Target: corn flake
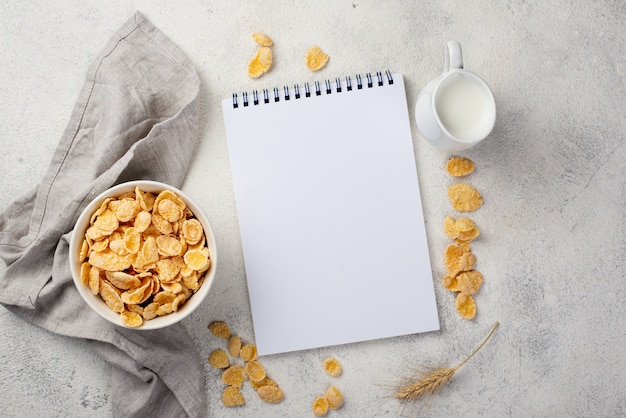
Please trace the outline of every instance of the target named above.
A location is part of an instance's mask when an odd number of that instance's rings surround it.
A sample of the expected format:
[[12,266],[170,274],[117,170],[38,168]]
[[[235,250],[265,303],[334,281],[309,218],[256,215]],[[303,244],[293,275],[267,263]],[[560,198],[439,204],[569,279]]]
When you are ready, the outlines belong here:
[[138,327],[142,325],[143,323],[143,319],[141,315],[139,313],[126,310],[125,310],[121,313],[120,317],[123,323],[128,326],[131,327]]
[[230,361],[228,356],[226,352],[222,349],[217,349],[210,353],[208,360],[211,366],[215,367],[213,368],[224,369],[230,367]]
[[134,224],[133,225],[136,231],[140,233],[144,232],[150,225],[152,221],[152,217],[149,211],[140,211],[137,215],[134,220]]
[[264,47],[269,47],[273,45],[273,42],[271,38],[267,35],[263,33],[257,32],[252,34],[252,36],[255,41],[259,46]]
[[105,274],[107,280],[117,288],[126,290],[136,288],[141,286],[141,280],[136,276],[128,273],[122,272],[116,272],[106,271]]
[[81,264],[80,271],[80,275],[81,283],[85,286],[89,286],[90,274],[91,266],[88,262],[84,262]]
[[144,320],[149,320],[153,319],[158,316],[159,303],[157,303],[153,302],[144,307],[143,310],[142,317],[143,315]]
[[481,273],[475,270],[461,272],[456,278],[458,285],[459,292],[469,295],[473,295],[477,293],[483,281],[483,277]]
[[454,184],[448,188],[448,197],[454,209],[463,212],[475,211],[483,204],[483,200],[479,192],[472,186],[465,184]]
[[279,386],[275,385],[265,385],[257,388],[256,390],[259,398],[265,402],[270,403],[276,404],[281,402],[284,398],[284,394],[282,390]]
[[188,219],[183,222],[182,226],[182,230],[184,238],[188,245],[192,245],[197,244],[201,240],[204,235],[202,226],[198,220],[194,219]]
[[231,331],[227,323],[223,321],[213,321],[208,327],[212,334],[220,338],[225,339],[229,339],[231,335]]
[[184,261],[187,266],[194,270],[201,270],[206,266],[209,261],[208,256],[204,251],[200,250],[190,250],[185,253],[184,257]]
[[161,235],[156,238],[156,241],[159,253],[164,256],[171,257],[175,256],[180,255],[182,250],[182,246],[180,241],[174,237],[169,235]]
[[442,280],[444,288],[448,290],[456,292],[456,291],[460,291],[458,282],[457,277],[457,276],[449,274],[446,274],[443,278]]
[[329,403],[325,397],[320,396],[315,399],[312,406],[312,410],[315,416],[319,417],[327,415],[329,407]]
[[227,386],[224,390],[222,394],[222,402],[224,406],[229,407],[233,407],[240,406],[245,404],[245,400],[244,396],[240,390],[236,387],[232,386]]
[[228,340],[228,351],[231,356],[236,357],[238,356],[242,345],[240,337],[236,335],[232,335]]
[[222,380],[225,384],[239,388],[241,387],[243,383],[247,378],[246,372],[245,372],[244,368],[239,365],[233,365],[224,370],[222,374]]
[[475,169],[475,165],[473,161],[467,158],[455,156],[449,159],[446,164],[446,170],[451,176],[458,177],[466,176],[472,173]]
[[474,318],[476,313],[476,307],[475,302],[472,296],[464,293],[459,293],[456,299],[455,305],[458,313],[465,319],[470,320]]
[[104,212],[97,217],[93,225],[97,229],[105,235],[109,235],[115,231],[119,226],[119,221],[114,212],[107,208]]
[[133,198],[127,198],[116,201],[119,203],[115,207],[114,211],[117,218],[120,222],[127,222],[135,218],[140,209],[140,207],[133,194]]
[[96,295],[99,294],[101,286],[100,269],[92,266],[89,271],[88,280],[89,287],[92,294]]
[[452,243],[446,249],[444,255],[444,260],[448,273],[452,275],[455,275],[462,271],[470,270],[475,266],[476,258],[470,250],[469,244],[465,243]]
[[334,410],[340,408],[343,404],[343,397],[341,393],[335,386],[330,386],[327,390],[325,394],[325,399],[327,400],[329,408]]
[[118,290],[111,284],[107,280],[102,280],[100,287],[100,295],[104,301],[114,312],[118,313],[122,313],[124,310],[124,304],[121,298]]
[[245,363],[245,370],[247,374],[251,381],[258,382],[263,380],[266,376],[266,372],[263,366],[256,360],[252,360]]
[[251,380],[250,381],[251,386],[256,390],[257,390],[261,387],[266,386],[274,386],[278,387],[278,384],[272,379],[267,376],[265,378],[258,382]]
[[245,344],[241,347],[239,355],[242,360],[247,361],[252,361],[257,359],[258,358],[256,346],[253,344]]
[[247,71],[248,75],[252,78],[258,78],[267,72],[268,72],[271,67],[273,60],[273,55],[272,50],[268,47],[260,47],[257,51],[253,58],[249,62]]
[[307,69],[308,68],[313,71],[317,71],[323,68],[327,64],[329,60],[329,56],[322,51],[320,47],[316,45],[310,48],[307,52],[305,57]]
[[338,377],[342,372],[342,367],[341,363],[335,358],[331,357],[330,358],[326,358],[323,363],[324,369],[329,376]]
[[183,209],[173,201],[169,199],[161,199],[158,204],[158,214],[161,216],[167,221],[171,223],[176,222],[182,218],[183,214]]

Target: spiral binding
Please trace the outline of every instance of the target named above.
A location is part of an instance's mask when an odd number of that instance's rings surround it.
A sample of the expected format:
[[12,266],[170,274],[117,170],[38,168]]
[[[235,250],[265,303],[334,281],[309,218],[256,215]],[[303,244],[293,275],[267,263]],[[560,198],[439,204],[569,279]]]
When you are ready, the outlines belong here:
[[[323,94],[329,95],[335,93],[341,93],[345,91],[352,91],[354,86],[352,78],[348,75],[343,82],[340,78],[336,78],[334,82],[325,79],[323,89],[320,81],[315,81],[312,89],[310,83],[304,83],[303,87],[304,93],[303,97],[301,88],[297,83],[291,90],[288,86],[283,86],[282,93],[279,88],[273,87],[272,95],[268,89],[261,90],[262,98],[257,90],[252,91],[252,101],[249,100],[247,92],[241,92],[241,104],[237,93],[233,93],[232,98],[232,102],[233,108],[238,108],[240,104],[245,108],[251,105],[267,104],[271,102],[279,102],[281,99],[287,101],[292,99],[296,100],[304,97],[319,96]],[[388,69],[384,74],[380,71],[376,72],[375,77],[370,73],[365,74],[365,82],[360,74],[356,75],[354,81],[357,90],[361,90],[364,88],[372,88],[376,85],[383,86],[386,79],[388,85],[394,84],[393,76]]]

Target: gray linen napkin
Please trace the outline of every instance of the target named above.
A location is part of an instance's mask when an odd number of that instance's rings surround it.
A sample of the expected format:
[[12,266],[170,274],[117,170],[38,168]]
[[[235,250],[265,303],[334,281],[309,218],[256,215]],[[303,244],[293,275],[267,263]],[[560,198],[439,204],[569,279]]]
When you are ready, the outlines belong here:
[[149,331],[131,330],[116,326],[102,319],[85,304],[72,282],[68,258],[69,236],[79,213],[94,197],[114,184],[135,179],[150,179],[178,186],[182,184],[196,141],[199,98],[199,78],[191,63],[175,45],[138,12],[115,34],[90,68],[69,122],[40,185],[11,204],[0,216],[0,256],[7,265],[6,273],[0,280],[0,303],[20,317],[51,332],[89,340],[92,349],[112,364],[112,410],[114,416],[207,416],[207,409],[202,362],[186,330],[181,324],[161,330]]

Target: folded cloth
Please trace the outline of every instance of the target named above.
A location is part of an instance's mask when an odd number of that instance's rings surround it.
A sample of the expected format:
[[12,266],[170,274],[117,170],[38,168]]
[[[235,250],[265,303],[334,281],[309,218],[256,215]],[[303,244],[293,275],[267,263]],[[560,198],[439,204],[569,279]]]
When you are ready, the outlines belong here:
[[160,330],[142,331],[118,327],[101,318],[85,304],[73,284],[68,259],[69,237],[80,212],[94,197],[115,184],[134,179],[150,179],[181,187],[198,136],[197,119],[199,104],[199,79],[193,66],[176,45],[137,12],[112,38],[90,68],[69,122],[40,185],[12,203],[0,216],[0,256],[8,267],[0,280],[0,302],[10,311],[36,325],[58,334],[87,339],[90,347],[112,365],[112,411],[114,416],[207,416],[207,406],[201,360],[185,328],[180,324]]

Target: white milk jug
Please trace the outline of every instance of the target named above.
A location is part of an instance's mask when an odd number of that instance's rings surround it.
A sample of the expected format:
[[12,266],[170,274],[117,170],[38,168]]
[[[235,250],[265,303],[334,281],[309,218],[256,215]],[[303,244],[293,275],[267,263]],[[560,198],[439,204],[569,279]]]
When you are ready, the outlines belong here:
[[458,152],[472,147],[487,137],[494,127],[496,116],[496,110],[494,98],[491,90],[485,81],[474,73],[463,68],[463,61],[460,43],[456,41],[449,41],[446,46],[444,73],[430,82],[420,92],[416,103],[415,114],[416,123],[419,131],[428,141],[439,149],[445,151]]

